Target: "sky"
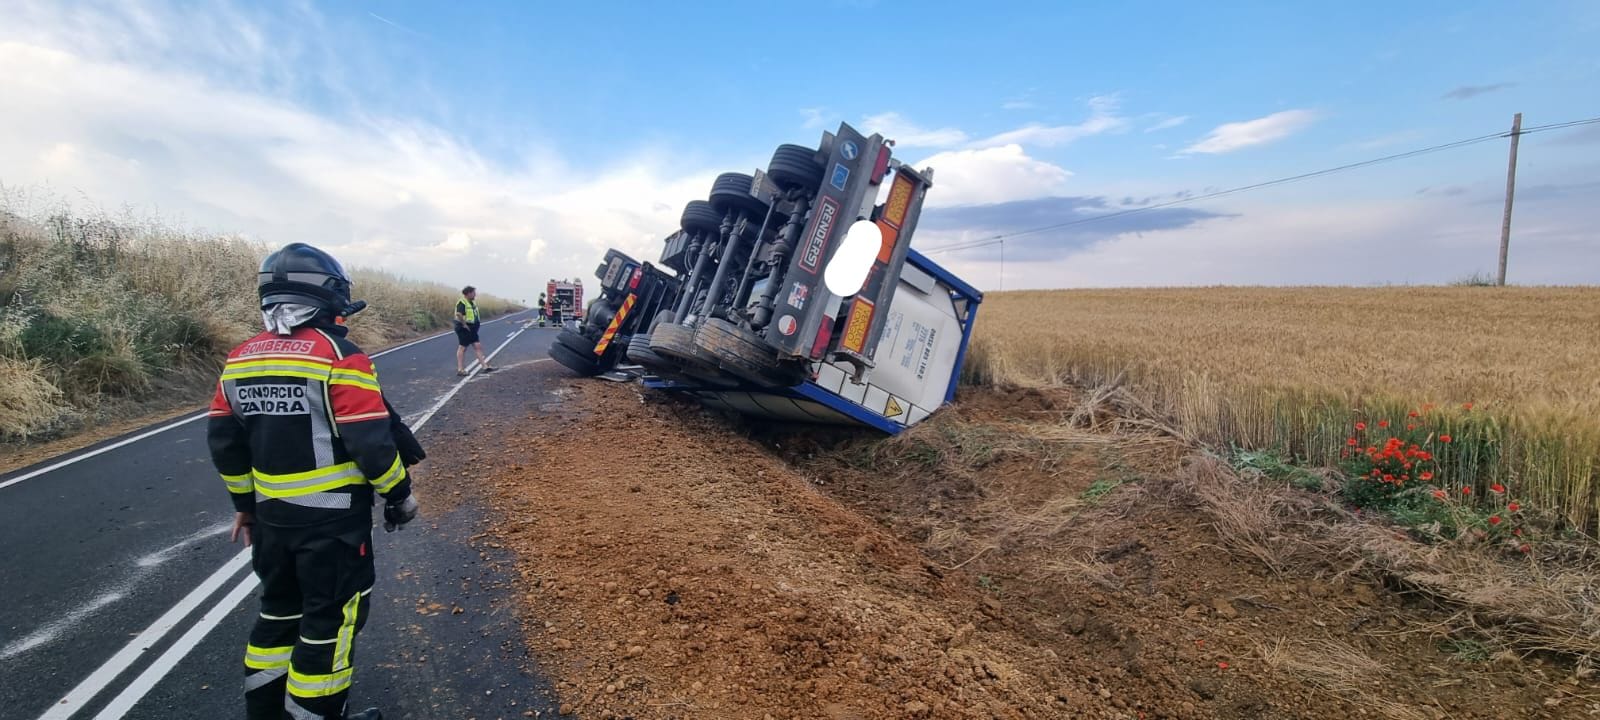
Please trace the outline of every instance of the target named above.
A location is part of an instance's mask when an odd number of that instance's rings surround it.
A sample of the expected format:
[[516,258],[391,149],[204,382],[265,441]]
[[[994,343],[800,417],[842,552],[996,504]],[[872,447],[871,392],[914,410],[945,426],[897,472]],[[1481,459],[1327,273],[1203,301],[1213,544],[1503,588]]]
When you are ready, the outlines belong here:
[[[531,301],[548,278],[590,276],[608,246],[653,261],[687,201],[703,197],[717,173],[762,168],[778,143],[815,144],[841,122],[894,139],[897,159],[936,171],[914,244],[982,289],[1198,285],[1367,285],[1444,283],[1496,269],[1508,143],[1502,139],[1271,188],[1165,207],[1150,205],[1507,130],[1516,111],[1528,127],[1600,116],[1600,2],[1569,0],[1530,4],[1494,2],[966,3],[845,0],[786,2],[441,3],[374,0],[231,2],[7,0],[0,41],[0,185],[12,197],[49,197],[87,211],[118,210],[276,245],[301,240],[329,249],[345,262]],[[1515,284],[1600,284],[1600,124],[1526,135],[1521,143],[1509,278]],[[957,252],[939,247],[1139,208],[1148,209]]]

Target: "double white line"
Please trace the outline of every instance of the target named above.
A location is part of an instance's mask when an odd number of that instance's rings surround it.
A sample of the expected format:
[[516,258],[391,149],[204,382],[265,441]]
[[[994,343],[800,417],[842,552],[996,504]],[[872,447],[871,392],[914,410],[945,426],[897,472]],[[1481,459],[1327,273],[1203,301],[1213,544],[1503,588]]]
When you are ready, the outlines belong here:
[[[102,692],[249,562],[251,552],[247,547],[238,553],[46,711],[38,720],[67,720]],[[255,588],[259,580],[252,572],[243,578],[96,715],[93,720],[116,720],[121,718],[181,661],[234,608]],[[6,483],[11,484],[206,416],[202,415],[179,422],[46,468]],[[411,426],[418,431],[441,407],[482,370],[475,363],[468,375],[460,380]],[[523,327],[510,334],[485,360],[491,360],[527,328]],[[371,357],[379,357],[443,335],[436,335],[383,351]]]

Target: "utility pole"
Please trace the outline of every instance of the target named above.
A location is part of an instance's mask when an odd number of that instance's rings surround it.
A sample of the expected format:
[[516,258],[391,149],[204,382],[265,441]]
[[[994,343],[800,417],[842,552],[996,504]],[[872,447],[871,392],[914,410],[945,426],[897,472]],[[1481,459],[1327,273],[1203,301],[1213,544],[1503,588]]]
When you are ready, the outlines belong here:
[[1005,239],[1000,239],[1000,273],[999,290],[1003,292],[1004,288],[1005,262]]
[[1522,113],[1515,113],[1512,125],[1507,183],[1500,243],[1497,282],[1498,287],[1506,285],[1507,262],[1516,175],[1518,147],[1521,131]]

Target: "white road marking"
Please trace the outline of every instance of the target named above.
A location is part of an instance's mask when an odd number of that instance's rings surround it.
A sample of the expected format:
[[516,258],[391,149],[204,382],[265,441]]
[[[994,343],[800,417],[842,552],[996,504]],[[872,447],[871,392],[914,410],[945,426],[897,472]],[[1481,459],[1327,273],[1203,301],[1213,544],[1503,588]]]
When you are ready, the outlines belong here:
[[95,597],[85,604],[54,621],[30,635],[13,642],[0,650],[0,661],[7,660],[53,639],[63,631],[100,609],[124,597],[122,591],[111,591]]
[[[80,454],[0,483],[0,490],[25,481],[131,444],[174,428],[189,424],[208,416],[203,412],[97,449]],[[451,334],[446,332],[412,341],[371,355],[374,358]],[[490,321],[485,325],[516,317],[517,313]]]
[[[445,394],[438,399],[431,407],[419,416],[415,423],[407,423],[413,425],[413,430],[419,429],[425,423],[440,409],[461,390],[464,385],[478,375],[481,369],[474,362],[474,367]],[[513,333],[494,350],[485,357],[485,361],[490,361],[505,347],[525,330],[525,328]]]
[[[132,664],[135,660],[237,571],[239,565],[248,562],[250,553],[247,547],[232,559],[120,652],[96,671],[42,716],[38,720],[66,720]],[[252,572],[206,613],[104,708],[93,720],[119,720],[168,674],[235,607],[255,588],[259,581]],[[458,382],[411,426],[416,432],[478,372],[474,370]],[[491,360],[522,332],[518,330],[485,358]]]
[[122,717],[166,675],[172,667],[202,641],[205,635],[248,596],[257,583],[256,575],[250,574],[221,599],[153,663],[114,698],[95,716],[95,720],[114,720]]
[[219,523],[202,529],[179,541],[163,549],[143,556],[135,560],[135,566],[142,568],[147,568],[157,566],[170,560],[177,552],[213,536],[232,530],[232,520]]
[[66,720],[90,701],[117,677],[209,597],[251,560],[249,550],[245,549],[236,555],[120,650],[42,715],[38,720]]

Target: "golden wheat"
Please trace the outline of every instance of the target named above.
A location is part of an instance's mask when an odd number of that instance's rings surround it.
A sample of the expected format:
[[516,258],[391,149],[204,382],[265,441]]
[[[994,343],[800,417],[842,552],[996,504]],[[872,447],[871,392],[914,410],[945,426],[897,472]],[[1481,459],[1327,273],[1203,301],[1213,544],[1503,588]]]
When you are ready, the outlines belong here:
[[1441,407],[1428,418],[1446,433],[1469,424],[1489,451],[1461,456],[1452,470],[1466,483],[1506,482],[1524,496],[1587,528],[1600,513],[1600,288],[1218,288],[1034,291],[990,294],[980,309],[967,376],[971,381],[1022,384],[1126,382],[1182,423],[1186,432],[1214,444],[1285,448],[1311,462],[1336,462],[1355,419],[1399,416],[1430,403]]

